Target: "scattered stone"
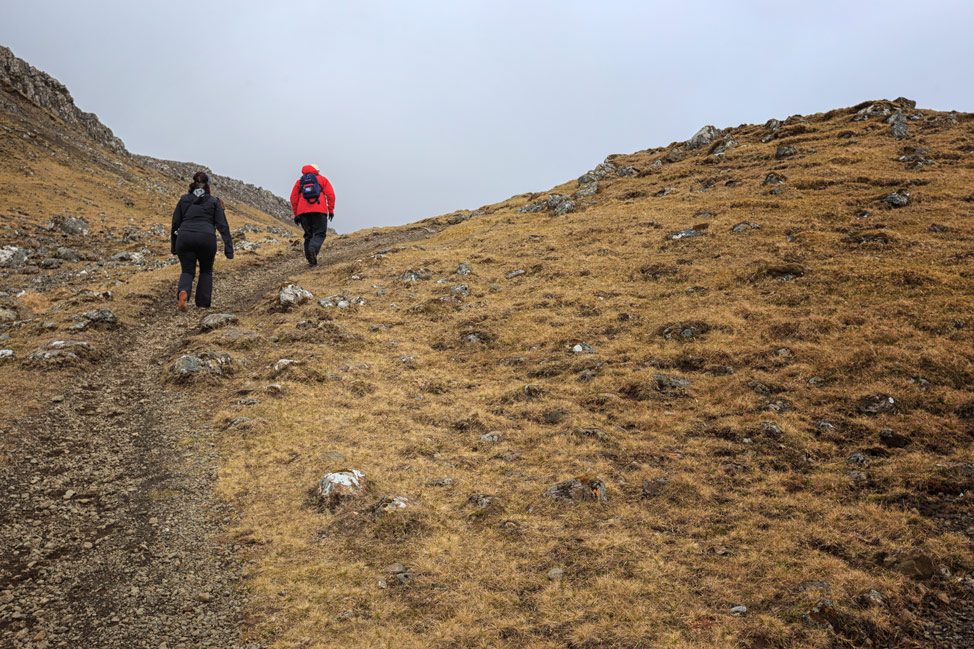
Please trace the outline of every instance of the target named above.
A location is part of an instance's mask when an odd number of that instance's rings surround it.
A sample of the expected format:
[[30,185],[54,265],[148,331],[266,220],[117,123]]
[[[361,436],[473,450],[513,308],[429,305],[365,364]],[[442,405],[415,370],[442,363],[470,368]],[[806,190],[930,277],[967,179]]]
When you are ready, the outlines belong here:
[[771,172],[767,174],[767,175],[763,183],[765,185],[775,185],[784,183],[786,179],[784,176],[775,172]]
[[935,223],[929,226],[928,231],[932,233],[945,233],[949,231],[948,227],[944,225]]
[[471,274],[471,267],[469,263],[464,261],[459,264],[455,274],[465,276]]
[[857,452],[850,455],[847,459],[847,463],[859,466],[869,466],[870,462],[868,458],[861,452]]
[[141,265],[145,263],[145,255],[141,252],[122,251],[113,255],[112,259],[116,261],[127,262],[138,265]]
[[486,509],[497,503],[497,497],[492,495],[475,493],[468,497],[467,503],[479,509]]
[[663,161],[670,163],[676,163],[681,161],[685,159],[685,155],[682,149],[678,148],[673,148],[663,157]]
[[704,236],[705,232],[709,228],[709,223],[699,223],[689,228],[666,235],[666,238],[670,240],[677,240],[701,236]]
[[597,181],[594,181],[581,185],[577,191],[572,195],[576,198],[581,198],[593,196],[598,193],[599,186]]
[[[415,501],[404,496],[398,495],[386,495],[379,499],[372,509],[373,513],[378,515],[394,513],[398,511],[417,506]],[[409,574],[404,571],[401,575]]]
[[0,349],[0,361],[13,360],[16,356],[14,351],[9,349]]
[[416,270],[407,270],[402,274],[400,275],[399,279],[405,283],[411,283],[419,281],[427,281],[432,279],[433,274],[431,270],[424,268],[420,268]]
[[831,601],[826,598],[820,598],[810,610],[803,614],[803,619],[814,626],[816,626],[831,630],[837,628],[839,622],[839,618]]
[[0,308],[0,322],[8,323],[11,322],[15,322],[18,320],[18,316],[17,312],[13,309],[7,308]]
[[551,581],[556,582],[563,580],[565,576],[564,570],[560,568],[554,568],[549,570],[547,574],[547,578]]
[[27,255],[27,251],[19,247],[6,245],[0,248],[0,267],[9,268],[17,268],[21,267],[26,263]]
[[657,333],[667,340],[690,340],[706,334],[711,330],[711,326],[707,323],[700,321],[683,321],[664,325],[658,329]]
[[466,221],[471,218],[471,214],[456,213],[447,217],[447,222],[452,225],[455,225]]
[[67,247],[59,247],[54,255],[59,259],[70,262],[77,262],[82,260],[82,256],[76,251]]
[[207,350],[195,355],[184,355],[178,358],[170,368],[171,373],[178,378],[187,378],[195,376],[208,375],[220,377],[227,376],[233,372],[235,361],[230,355],[224,352]]
[[509,280],[526,274],[526,271],[519,269],[520,270],[515,270],[507,273],[505,276]]
[[452,295],[463,297],[467,297],[470,295],[469,288],[467,284],[459,284],[452,287],[450,291]]
[[605,486],[601,477],[585,475],[573,478],[556,484],[550,487],[544,492],[543,497],[556,501],[568,500],[573,501],[585,501],[606,502],[607,498]]
[[617,170],[617,176],[624,177],[633,177],[638,176],[639,172],[636,168],[630,165]]
[[102,308],[88,311],[82,314],[83,318],[93,325],[109,328],[114,327],[118,325],[117,315],[111,310],[106,308]]
[[780,438],[783,434],[782,429],[774,422],[760,422],[759,427],[761,432],[775,439]]
[[902,109],[897,108],[889,118],[887,118],[886,122],[891,125],[891,134],[897,139],[903,139],[909,137],[910,133],[906,117]]
[[793,156],[798,154],[799,152],[797,148],[793,146],[781,146],[776,150],[775,157],[778,160]]
[[548,198],[548,204],[550,208],[552,208],[555,216],[560,216],[574,211],[576,206],[575,202],[567,196],[555,195]]
[[861,414],[872,415],[888,414],[895,410],[895,402],[893,397],[885,394],[871,394],[860,398],[856,404],[857,409]]
[[200,326],[203,331],[209,331],[225,327],[238,322],[238,318],[232,314],[220,313],[222,314],[211,314],[206,316],[202,321]]
[[298,360],[282,358],[277,361],[273,366],[273,370],[275,374],[280,374],[284,372],[288,367],[295,365],[301,365],[304,363],[302,361]]
[[732,615],[736,617],[742,616],[746,614],[748,610],[746,606],[742,605],[738,605],[731,608],[730,610]]
[[907,206],[910,202],[911,193],[905,189],[901,189],[883,198],[883,202],[888,204],[895,208],[899,208]]
[[709,145],[721,136],[721,130],[711,125],[706,125],[697,131],[686,144],[687,150],[692,150],[704,147]]
[[278,295],[278,303],[280,307],[286,310],[299,305],[305,304],[313,298],[313,294],[305,290],[298,285],[289,283],[280,289]]
[[547,412],[544,416],[545,423],[555,425],[560,423],[567,419],[570,413],[564,409],[558,408]]
[[737,233],[744,232],[749,230],[753,230],[760,229],[761,226],[757,223],[751,222],[740,222],[732,227],[730,231]]
[[788,281],[804,275],[806,271],[802,265],[795,263],[783,263],[781,264],[772,264],[766,265],[763,269],[762,273],[775,279]]
[[427,482],[427,485],[433,487],[446,487],[455,485],[455,479],[446,477],[448,478],[438,478],[432,479]]
[[96,348],[90,343],[82,341],[57,341],[48,343],[33,350],[27,357],[27,361],[34,364],[53,365],[71,364],[95,356]]
[[92,232],[86,219],[74,217],[54,216],[48,225],[48,230],[57,230],[65,234],[74,235],[87,236]]
[[364,473],[358,470],[353,469],[327,474],[320,480],[315,490],[319,504],[329,509],[333,509],[343,502],[361,497],[366,493],[366,477]]
[[686,388],[690,387],[691,380],[659,374],[654,374],[653,378],[657,386],[657,390],[664,394],[671,396],[686,396]]
[[892,112],[892,108],[886,103],[874,103],[862,109],[854,116],[853,121],[865,121],[872,117],[884,117],[889,116]]

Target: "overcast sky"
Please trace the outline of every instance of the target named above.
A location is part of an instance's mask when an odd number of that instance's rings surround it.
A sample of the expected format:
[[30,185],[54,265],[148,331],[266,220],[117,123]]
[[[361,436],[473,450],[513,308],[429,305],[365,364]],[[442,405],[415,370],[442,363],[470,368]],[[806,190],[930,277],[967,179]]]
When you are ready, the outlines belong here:
[[371,226],[401,224],[463,208],[472,209],[522,192],[542,191],[580,175],[612,153],[626,153],[689,138],[701,125],[732,126],[853,105],[867,99],[907,96],[930,109],[974,111],[974,85],[969,80],[974,51],[974,2],[937,0],[831,2],[743,1],[511,1],[315,2],[308,0],[183,2],[0,0],[0,44],[67,85],[80,109],[93,112],[135,153],[205,164],[218,172],[259,185],[287,197],[303,163],[318,163],[337,191],[336,226],[343,232]]

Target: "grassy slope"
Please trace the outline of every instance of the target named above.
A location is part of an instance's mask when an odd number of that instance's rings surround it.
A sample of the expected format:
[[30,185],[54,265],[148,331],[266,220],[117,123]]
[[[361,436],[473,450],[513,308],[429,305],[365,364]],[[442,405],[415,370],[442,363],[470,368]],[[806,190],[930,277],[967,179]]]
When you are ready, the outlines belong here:
[[[972,121],[910,123],[939,164],[913,172],[896,160],[902,146],[881,121],[851,122],[852,110],[840,110],[785,127],[771,143],[760,144],[764,126],[733,129],[738,146],[716,165],[701,164],[705,151],[655,170],[649,166],[665,149],[615,157],[615,163],[652,171],[639,178],[611,178],[576,212],[563,217],[514,212],[536,195],[515,197],[422,243],[293,278],[316,295],[314,302],[283,315],[268,307],[243,318],[270,342],[242,352],[256,368],[245,391],[279,381],[286,393],[245,409],[229,394],[220,422],[245,414],[253,423],[227,429],[220,485],[244,515],[235,537],[253,563],[254,633],[281,647],[371,646],[428,647],[825,647],[837,642],[833,634],[801,618],[824,595],[835,604],[839,637],[854,642],[909,647],[916,622],[909,610],[930,587],[956,601],[965,592],[952,580],[936,578],[923,585],[878,565],[884,553],[917,546],[956,575],[972,570],[970,533],[948,517],[970,509],[950,495],[972,488],[956,464],[971,461],[972,306],[971,183],[974,178]],[[371,496],[329,514],[309,505],[308,492],[326,471],[356,468],[367,473]],[[583,474],[601,475],[608,487],[608,503],[560,504],[540,497],[549,484]],[[895,413],[874,417],[858,414],[853,402],[869,393],[889,393],[899,404]],[[689,341],[666,340],[658,331],[670,322],[707,322],[711,331]],[[395,514],[373,515],[368,508],[383,495],[404,495],[417,503]],[[341,292],[368,300],[364,307],[322,309],[316,299]],[[878,431],[889,427],[913,441],[881,458]],[[659,393],[654,373],[691,380],[683,397]],[[885,209],[879,198],[908,185],[914,201],[902,210]],[[703,221],[711,223],[704,237],[669,242],[663,235]],[[892,243],[848,244],[844,236],[881,227]],[[806,274],[788,282],[769,277],[768,266],[800,263]],[[401,561],[415,574],[409,586],[396,585],[386,566]],[[439,300],[461,281],[471,290],[459,307]],[[434,279],[406,285],[398,275],[423,266]],[[761,182],[774,169],[788,178],[778,196]],[[467,501],[472,494],[492,494],[495,504],[481,510]],[[868,467],[852,466],[846,458],[862,449],[872,453]],[[280,358],[304,360],[278,376],[269,367]],[[874,588],[887,603],[868,607],[857,602]],[[797,145],[800,155],[778,161],[776,146]],[[759,223],[758,231],[730,232],[741,220]],[[572,354],[576,340],[593,346],[595,354]],[[562,423],[545,423],[555,408],[567,412]],[[472,276],[454,275],[461,261],[471,262]],[[541,393],[525,399],[524,385],[538,384]],[[488,431],[500,431],[502,442],[479,440]],[[565,570],[563,581],[548,580],[552,567]],[[768,410],[769,402],[788,401],[785,412]],[[761,422],[776,422],[780,436],[761,429]],[[579,434],[579,427],[598,427],[602,436]],[[746,617],[731,616],[734,605],[748,606]],[[508,281],[504,274],[519,268],[528,274]],[[819,420],[832,422],[834,431],[816,430]],[[947,233],[929,232],[931,223],[946,225]],[[850,129],[858,143],[836,137]],[[800,587],[823,580],[828,589]],[[570,194],[574,181],[553,190]],[[430,486],[448,476],[453,486]]]

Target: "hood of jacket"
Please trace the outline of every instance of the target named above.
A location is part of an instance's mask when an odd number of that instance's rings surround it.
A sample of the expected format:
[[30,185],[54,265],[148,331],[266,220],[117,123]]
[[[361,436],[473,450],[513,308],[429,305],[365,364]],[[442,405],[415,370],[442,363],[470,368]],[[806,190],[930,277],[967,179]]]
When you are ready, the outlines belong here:
[[302,174],[310,173],[319,174],[320,172],[312,165],[306,165],[302,167]]

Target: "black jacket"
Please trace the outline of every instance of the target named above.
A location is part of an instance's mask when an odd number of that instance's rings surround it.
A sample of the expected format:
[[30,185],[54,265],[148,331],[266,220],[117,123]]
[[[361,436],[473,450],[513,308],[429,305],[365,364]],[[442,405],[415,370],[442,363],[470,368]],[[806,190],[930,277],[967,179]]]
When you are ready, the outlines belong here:
[[224,244],[225,255],[229,258],[233,258],[233,243],[221,200],[207,194],[199,198],[188,192],[180,198],[174,210],[171,231],[171,252],[175,255],[176,245],[176,240],[178,232],[208,233],[213,234],[215,230],[219,231]]

